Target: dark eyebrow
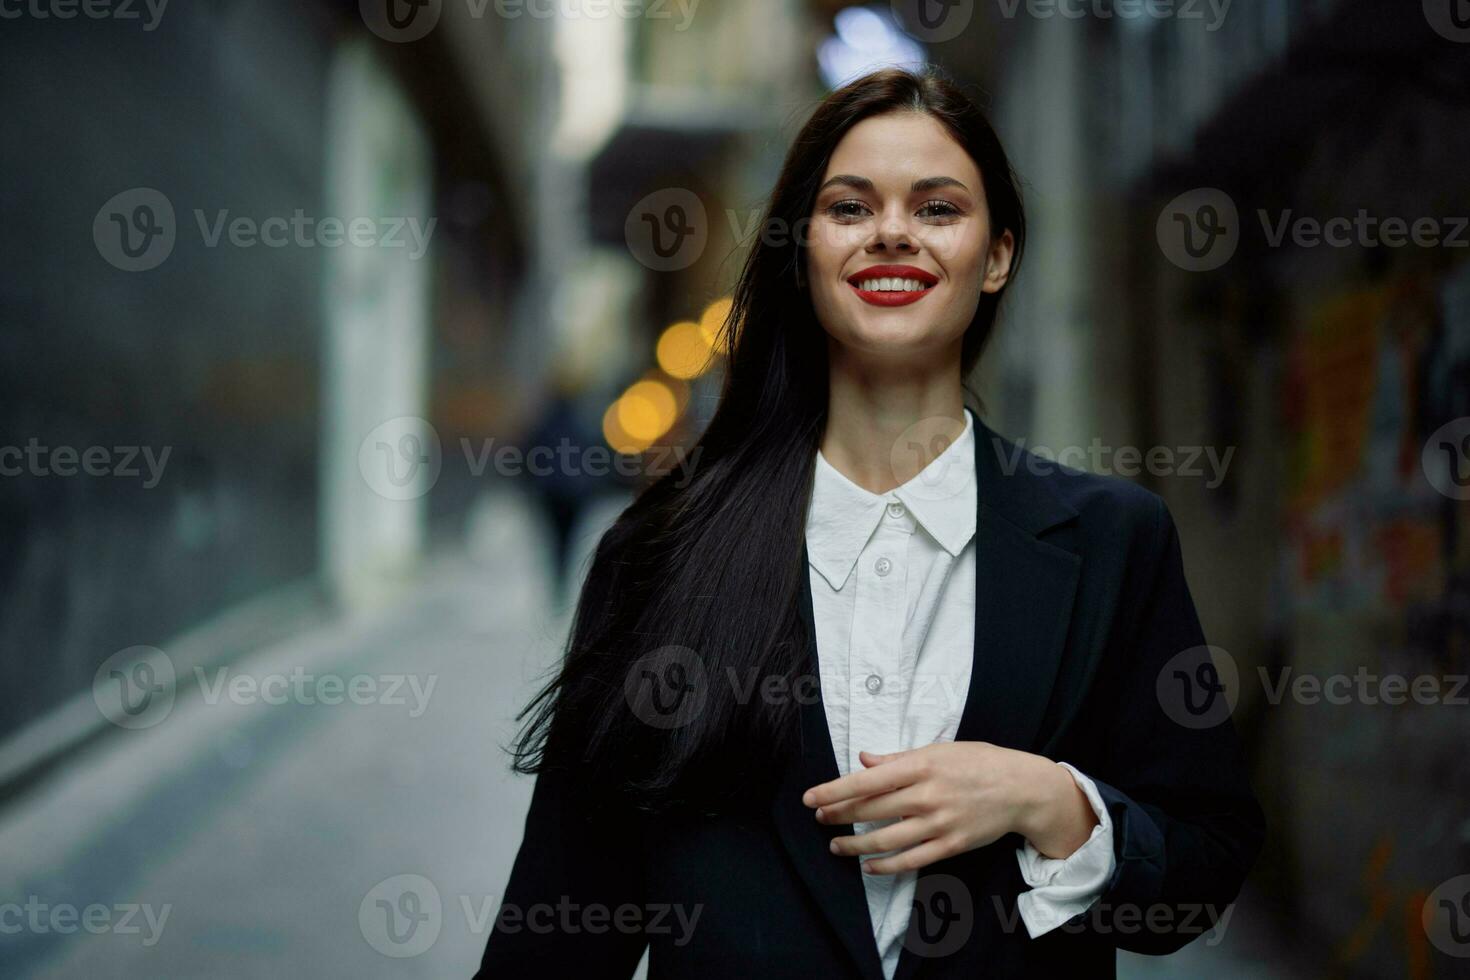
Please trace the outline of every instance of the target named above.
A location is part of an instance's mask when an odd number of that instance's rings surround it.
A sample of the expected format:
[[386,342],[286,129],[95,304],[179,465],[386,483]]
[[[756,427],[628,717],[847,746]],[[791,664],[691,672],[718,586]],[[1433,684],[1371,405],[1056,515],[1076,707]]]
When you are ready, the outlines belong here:
[[957,187],[968,193],[970,189],[957,179],[946,176],[937,176],[922,179],[914,182],[911,188],[913,192],[923,193],[950,186]]
[[837,186],[846,186],[860,192],[872,191],[874,186],[871,180],[854,175],[838,174],[826,181],[819,189],[818,194],[830,187]]
[[[936,176],[916,180],[911,186],[911,191],[915,193],[929,192],[940,188],[953,186],[969,192],[968,187],[956,179],[948,176]],[[861,176],[840,174],[832,177],[819,188],[819,193],[832,186],[846,186],[860,192],[871,192],[874,188],[872,181]]]

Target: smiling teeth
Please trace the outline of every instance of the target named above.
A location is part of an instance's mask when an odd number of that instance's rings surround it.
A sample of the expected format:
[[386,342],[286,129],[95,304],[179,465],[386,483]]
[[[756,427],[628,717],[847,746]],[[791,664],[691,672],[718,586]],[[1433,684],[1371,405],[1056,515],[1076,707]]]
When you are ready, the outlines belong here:
[[862,280],[858,283],[858,288],[865,291],[920,291],[927,288],[923,283],[916,279],[906,279],[887,277],[874,279]]

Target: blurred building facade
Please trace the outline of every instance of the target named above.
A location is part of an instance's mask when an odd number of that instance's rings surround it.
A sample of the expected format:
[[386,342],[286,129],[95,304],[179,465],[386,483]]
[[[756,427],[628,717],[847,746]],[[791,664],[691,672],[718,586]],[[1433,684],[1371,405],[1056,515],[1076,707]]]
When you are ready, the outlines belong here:
[[396,487],[364,471],[381,445],[400,453],[401,417],[421,418],[454,455],[461,434],[499,430],[548,368],[535,337],[549,301],[535,283],[539,207],[552,195],[542,166],[557,90],[549,20],[476,18],[465,5],[448,4],[425,37],[411,39],[375,24],[352,4],[210,1],[139,11],[140,17],[7,16],[0,69],[6,88],[4,283],[3,399],[10,464],[0,486],[6,558],[0,578],[0,640],[20,693],[0,706],[0,774],[9,778],[94,732],[103,719],[89,702],[100,663],[132,644],[187,647],[179,637],[208,628],[207,657],[228,658],[332,602],[366,602],[410,568],[435,537],[458,531],[476,476],[450,458],[434,495],[421,482]]
[[[1182,530],[1188,573],[1208,636],[1240,678],[1236,721],[1250,741],[1274,833],[1255,877],[1311,971],[1350,976],[1432,976],[1445,967],[1419,919],[1433,889],[1470,865],[1470,771],[1461,748],[1470,741],[1470,712],[1450,694],[1470,668],[1470,506],[1439,476],[1435,433],[1470,410],[1467,298],[1470,188],[1465,179],[1467,39],[1430,14],[1376,1],[1276,2],[1232,6],[1219,21],[1121,15],[1121,3],[1086,18],[1022,18],[1005,42],[997,77],[999,122],[1028,188],[1035,241],[996,352],[984,369],[1005,429],[1051,451],[1075,446],[1074,464],[1137,477],[1165,496]],[[1378,681],[1396,675],[1434,687],[1433,701],[1384,703]],[[1120,447],[1163,450],[1158,466],[1120,463]],[[1336,677],[1336,698],[1313,687]]]

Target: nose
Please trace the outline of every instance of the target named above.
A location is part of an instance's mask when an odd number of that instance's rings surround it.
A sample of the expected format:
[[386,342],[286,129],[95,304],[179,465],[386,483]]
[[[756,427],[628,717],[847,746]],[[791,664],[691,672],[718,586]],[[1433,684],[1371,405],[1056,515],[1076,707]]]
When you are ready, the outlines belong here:
[[882,253],[891,250],[898,253],[911,254],[918,251],[903,215],[895,212],[887,215],[879,222],[873,237],[867,245],[866,250],[871,253],[876,252]]

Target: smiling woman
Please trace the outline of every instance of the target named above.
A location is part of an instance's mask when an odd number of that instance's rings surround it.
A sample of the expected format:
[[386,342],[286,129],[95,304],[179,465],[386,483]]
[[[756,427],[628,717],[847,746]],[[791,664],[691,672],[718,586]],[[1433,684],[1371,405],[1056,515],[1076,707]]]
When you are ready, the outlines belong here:
[[[538,775],[525,833],[479,975],[628,977],[648,947],[651,977],[850,977],[970,976],[1113,975],[1114,948],[1169,953],[1224,919],[1264,835],[1230,720],[1173,700],[1175,675],[1204,676],[1210,660],[1185,580],[1174,525],[1160,498],[1124,480],[1002,463],[1022,452],[984,425],[964,383],[983,351],[1026,241],[1020,194],[1001,143],[977,105],[937,73],[888,69],[861,78],[828,96],[792,144],[764,219],[767,229],[807,228],[803,237],[762,236],[748,256],[725,328],[729,360],[720,406],[696,448],[693,476],[653,484],[599,542],[560,670],[525,711],[515,766]],[[618,911],[655,901],[700,909],[699,925],[681,941],[618,920]],[[556,902],[599,907],[608,929],[528,929],[524,910]]]

